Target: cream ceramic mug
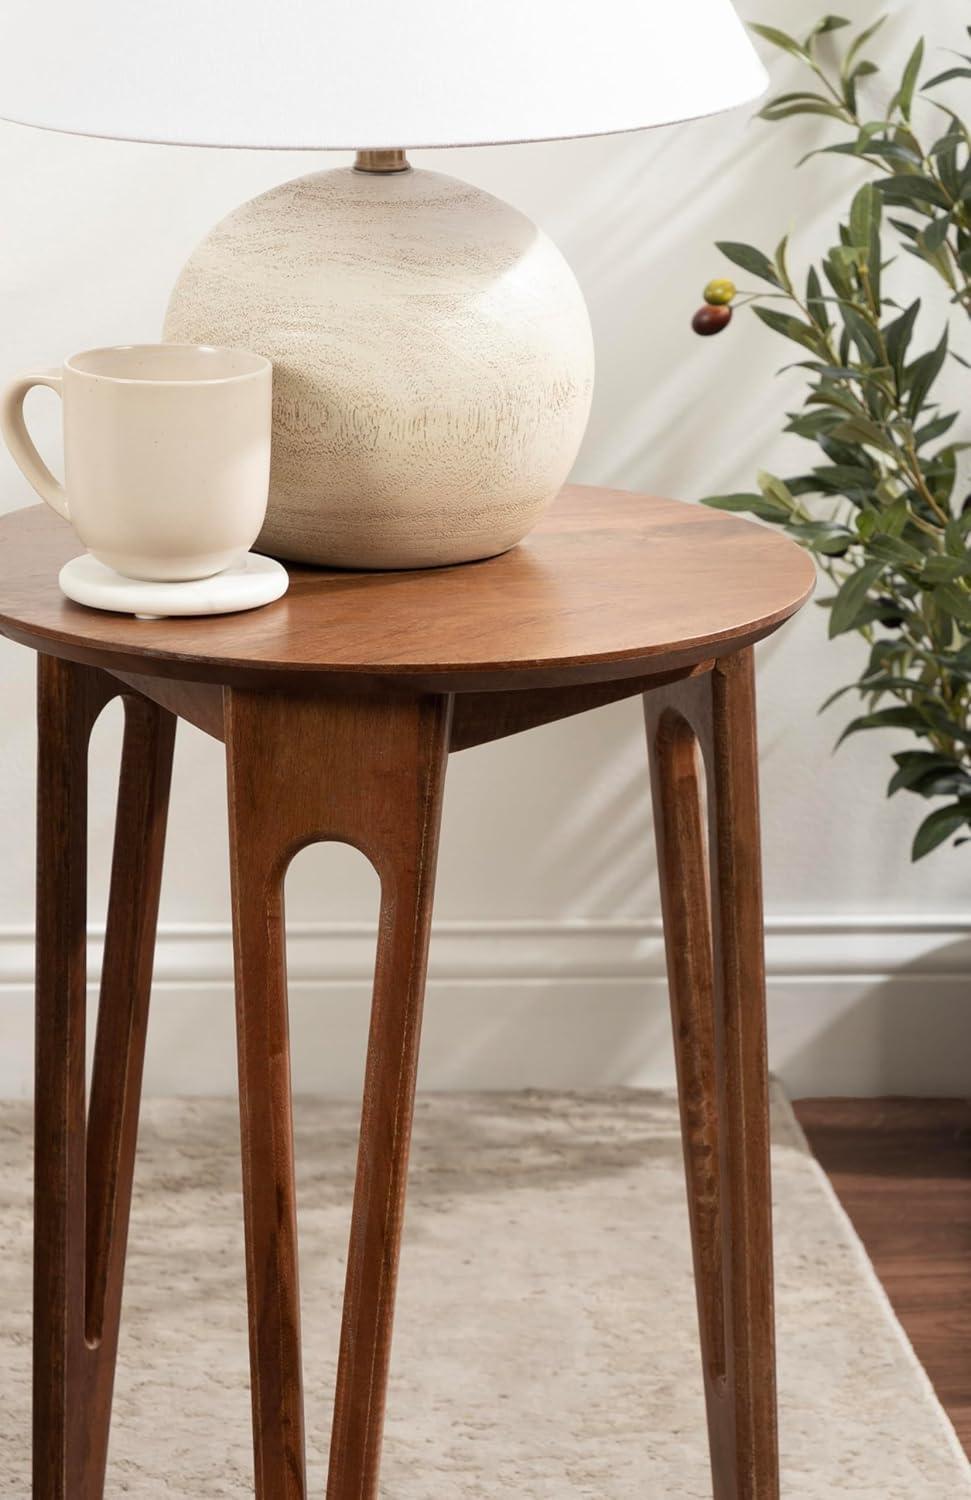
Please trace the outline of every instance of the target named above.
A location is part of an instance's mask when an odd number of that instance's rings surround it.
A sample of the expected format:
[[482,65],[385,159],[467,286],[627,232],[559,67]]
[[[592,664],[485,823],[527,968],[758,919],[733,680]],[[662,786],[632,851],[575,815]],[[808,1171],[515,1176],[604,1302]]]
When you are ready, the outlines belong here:
[[[266,358],[250,352],[202,345],[151,344],[96,349],[67,358],[62,368],[23,375],[9,384],[0,398],[0,427],[12,455],[38,494],[73,526],[83,544],[99,561],[134,580],[171,581],[205,578],[232,566],[247,553],[261,530],[268,501],[271,431],[272,365]],[[26,428],[22,404],[28,391],[36,384],[52,388],[63,398],[65,485],[61,485],[42,460]]]

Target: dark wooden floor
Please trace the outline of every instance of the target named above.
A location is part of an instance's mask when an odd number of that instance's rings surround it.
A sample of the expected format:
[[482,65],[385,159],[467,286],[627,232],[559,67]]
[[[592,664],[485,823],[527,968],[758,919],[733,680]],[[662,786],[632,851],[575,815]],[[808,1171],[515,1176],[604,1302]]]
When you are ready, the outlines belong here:
[[795,1105],[797,1116],[868,1251],[879,1276],[970,1457],[971,1453],[971,1100],[820,1100],[804,1100]]

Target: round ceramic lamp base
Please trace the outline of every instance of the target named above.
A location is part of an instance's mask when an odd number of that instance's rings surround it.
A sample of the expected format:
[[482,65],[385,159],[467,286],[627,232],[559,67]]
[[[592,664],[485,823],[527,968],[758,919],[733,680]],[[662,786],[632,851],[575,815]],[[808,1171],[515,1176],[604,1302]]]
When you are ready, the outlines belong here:
[[258,546],[276,556],[323,565],[374,569],[437,566],[485,557],[507,550],[529,531],[568,477],[586,427],[593,385],[593,347],[588,314],[575,278],[554,244],[517,210],[464,182],[432,172],[338,169],[291,181],[240,207],[196,249],[174,288],[165,324],[166,339],[249,347],[274,361],[274,427],[270,503]]

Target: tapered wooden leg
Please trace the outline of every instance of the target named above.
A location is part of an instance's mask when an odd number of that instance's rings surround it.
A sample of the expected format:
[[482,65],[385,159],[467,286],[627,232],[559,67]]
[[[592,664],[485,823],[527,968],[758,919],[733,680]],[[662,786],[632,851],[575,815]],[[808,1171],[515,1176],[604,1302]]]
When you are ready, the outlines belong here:
[[100,1500],[103,1490],[142,1067],[174,731],[173,717],[143,700],[128,699],[91,1104],[86,1123],[85,1055],[87,751],[91,728],[105,703],[119,691],[118,683],[96,671],[44,656],[39,658],[38,847],[36,1012],[36,1089],[33,1500]]
[[85,1338],[91,1365],[87,1439],[91,1500],[100,1500],[104,1486],[143,1072],[176,724],[176,717],[146,700],[126,696],[124,733],[113,856],[86,1137],[86,1241]]
[[[709,674],[646,694],[645,702],[698,1301],[715,1500],[779,1500],[779,1480],[775,1380],[768,1091],[753,653],[746,651],[716,663]],[[709,835],[705,838],[699,772],[705,768]]]
[[305,1500],[306,1493],[282,883],[287,865],[297,849],[317,840],[339,840],[356,846],[372,860],[381,879],[381,918],[327,1494],[330,1500],[373,1500],[376,1494],[436,854],[451,708],[448,698],[392,699],[305,698],[227,690],[226,711],[236,958],[242,1143],[257,1500]]

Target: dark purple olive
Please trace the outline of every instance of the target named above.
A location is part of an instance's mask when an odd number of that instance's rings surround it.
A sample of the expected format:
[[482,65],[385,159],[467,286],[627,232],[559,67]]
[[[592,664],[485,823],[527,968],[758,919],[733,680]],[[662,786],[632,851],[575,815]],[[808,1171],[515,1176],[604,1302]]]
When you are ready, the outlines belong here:
[[905,617],[900,611],[895,600],[887,596],[879,596],[876,601],[877,605],[886,613],[881,613],[880,623],[889,629],[896,629],[903,625]]
[[966,496],[962,506],[961,514],[966,514],[971,506],[971,494]]
[[707,304],[698,309],[692,320],[692,327],[694,332],[702,336],[712,336],[722,331],[732,321],[733,311],[730,305],[711,305]]

